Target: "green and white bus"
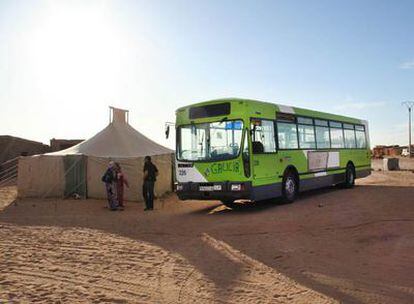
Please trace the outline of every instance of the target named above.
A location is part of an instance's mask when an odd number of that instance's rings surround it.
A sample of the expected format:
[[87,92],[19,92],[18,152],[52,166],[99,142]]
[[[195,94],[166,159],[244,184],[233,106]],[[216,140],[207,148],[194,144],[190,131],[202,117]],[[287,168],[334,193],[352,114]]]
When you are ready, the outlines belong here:
[[204,200],[220,200],[226,205],[234,207],[237,200],[247,200],[256,201],[279,197],[288,202],[293,202],[299,192],[331,185],[341,184],[347,187],[353,187],[356,178],[368,176],[371,170],[368,125],[367,121],[348,117],[288,106],[253,100],[230,98],[203,102],[180,108],[176,112],[176,189],[178,197],[183,200],[191,199]]

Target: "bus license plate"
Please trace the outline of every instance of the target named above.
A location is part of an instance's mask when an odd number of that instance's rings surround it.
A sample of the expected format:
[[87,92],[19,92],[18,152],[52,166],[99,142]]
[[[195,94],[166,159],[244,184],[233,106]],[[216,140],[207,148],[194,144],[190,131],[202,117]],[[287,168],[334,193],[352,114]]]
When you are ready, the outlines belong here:
[[220,185],[214,185],[212,186],[199,186],[199,191],[220,191],[222,190],[222,186]]

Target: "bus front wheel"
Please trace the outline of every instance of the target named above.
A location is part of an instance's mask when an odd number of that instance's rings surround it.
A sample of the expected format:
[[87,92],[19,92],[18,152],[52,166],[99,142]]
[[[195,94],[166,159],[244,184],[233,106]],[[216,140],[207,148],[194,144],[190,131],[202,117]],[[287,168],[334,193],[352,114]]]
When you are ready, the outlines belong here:
[[298,192],[298,180],[296,175],[291,171],[287,171],[289,172],[286,172],[283,178],[282,185],[282,196],[283,202],[287,203],[291,203],[296,199]]

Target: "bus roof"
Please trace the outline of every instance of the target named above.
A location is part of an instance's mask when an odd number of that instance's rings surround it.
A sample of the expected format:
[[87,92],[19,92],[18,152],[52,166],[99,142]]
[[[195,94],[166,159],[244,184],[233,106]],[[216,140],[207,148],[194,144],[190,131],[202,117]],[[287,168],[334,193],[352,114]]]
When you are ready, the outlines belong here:
[[256,109],[257,107],[261,107],[265,106],[266,108],[271,107],[275,111],[294,114],[300,116],[306,116],[316,118],[331,120],[335,120],[344,122],[355,123],[364,123],[365,121],[361,119],[329,113],[296,107],[289,106],[280,104],[250,99],[236,98],[220,98],[222,99],[217,99],[200,102],[192,104],[187,106],[181,107],[177,109],[177,113],[191,107],[200,106],[209,104],[213,104],[225,102],[238,103],[245,103],[248,107]]

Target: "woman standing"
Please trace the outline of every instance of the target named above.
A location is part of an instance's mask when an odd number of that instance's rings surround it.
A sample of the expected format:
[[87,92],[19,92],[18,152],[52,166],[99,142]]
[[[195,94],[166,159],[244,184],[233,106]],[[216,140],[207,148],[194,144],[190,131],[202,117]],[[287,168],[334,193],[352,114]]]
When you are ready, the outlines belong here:
[[122,171],[122,169],[119,163],[117,163],[115,164],[117,176],[116,183],[117,183],[116,188],[117,195],[118,207],[121,210],[125,209],[124,208],[124,204],[123,200],[124,194],[124,183],[129,189],[129,185],[127,180],[125,176]]
[[111,160],[108,165],[108,167],[105,173],[102,177],[102,180],[105,184],[106,189],[109,208],[111,211],[117,210],[116,189],[116,183],[117,185],[116,179],[117,177],[115,169],[115,163]]

